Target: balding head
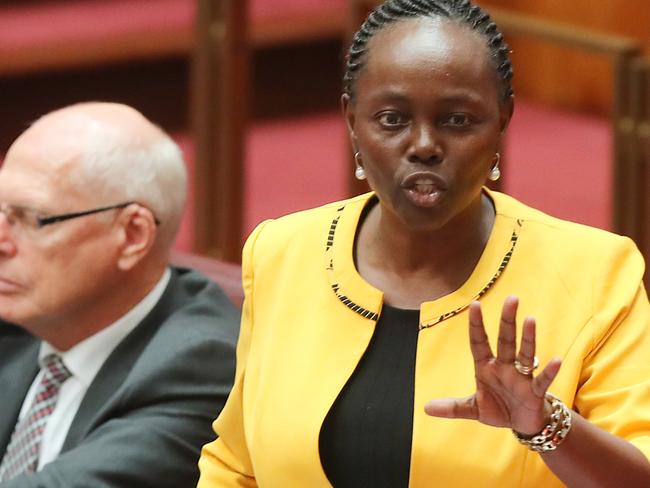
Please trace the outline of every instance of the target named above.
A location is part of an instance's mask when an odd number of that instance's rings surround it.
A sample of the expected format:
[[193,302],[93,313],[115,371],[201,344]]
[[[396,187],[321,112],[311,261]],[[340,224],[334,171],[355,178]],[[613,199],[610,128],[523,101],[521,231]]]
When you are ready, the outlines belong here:
[[49,113],[38,120],[16,140],[10,151],[17,150],[26,152],[32,160],[43,161],[50,165],[45,171],[66,174],[70,185],[75,187],[75,191],[85,192],[95,198],[97,205],[112,204],[122,201],[136,201],[151,209],[160,222],[157,246],[168,247],[172,244],[179,226],[185,204],[187,179],[185,166],[180,149],[165,133],[133,108],[121,104],[94,102],[74,105]]
[[124,105],[105,103],[86,103],[65,108],[46,115],[37,121],[15,141],[7,154],[0,176],[0,318],[22,326],[61,349],[66,349],[115,321],[142,300],[160,278],[167,264],[169,251],[179,224],[185,199],[186,175],[184,163],[179,149],[166,134],[133,109]]

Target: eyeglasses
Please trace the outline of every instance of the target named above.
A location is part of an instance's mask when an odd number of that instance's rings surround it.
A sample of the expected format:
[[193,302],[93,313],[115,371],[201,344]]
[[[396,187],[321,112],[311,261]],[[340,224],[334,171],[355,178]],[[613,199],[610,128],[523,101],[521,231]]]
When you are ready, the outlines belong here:
[[[121,209],[133,204],[141,205],[138,202],[130,201],[113,205],[77,212],[47,216],[42,214],[39,210],[4,203],[0,203],[0,213],[4,214],[7,221],[12,227],[17,226],[22,228],[39,229],[48,225],[57,223],[115,209]],[[155,225],[160,225],[160,222],[154,214]]]

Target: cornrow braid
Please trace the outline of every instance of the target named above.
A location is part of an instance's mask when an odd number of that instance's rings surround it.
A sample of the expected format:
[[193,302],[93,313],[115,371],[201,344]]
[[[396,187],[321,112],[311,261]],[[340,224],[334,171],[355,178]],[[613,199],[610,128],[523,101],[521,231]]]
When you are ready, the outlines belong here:
[[501,84],[501,91],[502,101],[508,101],[514,94],[512,86],[513,69],[509,56],[510,50],[497,26],[483,9],[467,0],[387,0],[371,12],[359,30],[354,36],[347,55],[346,71],[344,78],[344,91],[352,100],[355,94],[354,90],[356,81],[365,64],[367,56],[367,45],[371,38],[386,25],[407,19],[426,17],[434,18],[439,17],[458,22],[481,34],[484,38]]

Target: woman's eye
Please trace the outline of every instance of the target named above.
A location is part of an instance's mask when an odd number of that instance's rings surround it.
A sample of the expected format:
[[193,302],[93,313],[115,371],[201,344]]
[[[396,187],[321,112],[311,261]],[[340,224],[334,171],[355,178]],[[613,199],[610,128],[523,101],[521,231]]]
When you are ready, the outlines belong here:
[[463,127],[467,126],[471,123],[471,119],[465,114],[452,114],[447,117],[445,121],[445,125],[457,127]]
[[398,127],[404,125],[405,122],[403,117],[399,113],[393,112],[387,112],[380,114],[378,118],[379,122],[382,126],[389,127]]

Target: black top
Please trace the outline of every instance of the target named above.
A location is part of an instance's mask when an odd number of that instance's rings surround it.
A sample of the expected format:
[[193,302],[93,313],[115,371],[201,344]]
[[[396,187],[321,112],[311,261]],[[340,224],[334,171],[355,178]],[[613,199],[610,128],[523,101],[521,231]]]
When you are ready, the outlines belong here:
[[368,348],[352,376],[332,407],[322,426],[319,443],[321,461],[326,475],[335,488],[355,487],[392,488],[408,487],[412,436],[415,361],[418,335],[419,311],[397,309],[384,304],[381,315]]

